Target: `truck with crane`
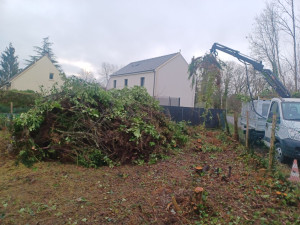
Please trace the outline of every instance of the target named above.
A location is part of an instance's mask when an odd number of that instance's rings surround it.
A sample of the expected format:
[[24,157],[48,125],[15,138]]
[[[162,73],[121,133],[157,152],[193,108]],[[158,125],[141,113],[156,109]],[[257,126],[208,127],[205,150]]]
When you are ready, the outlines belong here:
[[[269,147],[271,138],[272,119],[274,114],[277,116],[275,134],[275,151],[276,159],[281,162],[285,161],[288,158],[300,159],[300,98],[291,98],[291,94],[274,73],[268,69],[264,69],[263,63],[241,53],[238,51],[217,43],[214,43],[210,51],[210,53],[216,56],[218,50],[233,56],[246,65],[252,65],[254,69],[260,72],[271,87],[275,90],[279,97],[268,100],[257,99],[242,105],[241,123],[245,129],[246,123],[246,113],[248,110],[249,131],[251,138],[262,138],[263,142]],[[247,81],[251,99],[252,97],[248,81]]]

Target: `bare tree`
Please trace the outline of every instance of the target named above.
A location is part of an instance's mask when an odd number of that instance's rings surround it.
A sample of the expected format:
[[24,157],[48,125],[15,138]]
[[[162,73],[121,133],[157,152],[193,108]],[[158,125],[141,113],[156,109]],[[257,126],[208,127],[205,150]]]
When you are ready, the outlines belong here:
[[225,72],[228,73],[228,77],[229,75],[231,76],[229,86],[229,93],[227,94],[246,94],[247,88],[246,90],[247,85],[246,80],[245,69],[243,66],[232,61],[228,62],[226,62],[226,65]]
[[294,77],[295,86],[295,90],[296,92],[298,90],[298,86],[297,82],[298,74],[297,53],[297,41],[296,34],[297,36],[296,27],[296,19],[294,11],[295,7],[294,2],[294,0],[277,0],[276,2],[279,9],[281,13],[278,20],[279,24],[283,31],[287,34],[292,38],[293,46],[293,59],[294,63],[293,67]]
[[101,77],[100,78],[100,82],[102,86],[106,87],[107,84],[109,80],[111,74],[112,74],[117,71],[120,67],[120,66],[106,62],[103,62],[101,66],[101,70],[98,71],[100,72],[98,72]]
[[225,109],[227,108],[227,100],[228,96],[230,93],[230,82],[233,76],[233,66],[232,68],[230,61],[229,63],[225,63],[225,66],[223,67],[222,74],[222,81],[223,79],[222,86],[223,91],[222,104],[222,108]]
[[[227,94],[226,98],[227,100],[226,102],[227,106],[226,108],[230,111],[234,111],[239,112],[241,108],[241,96],[248,98],[249,94],[250,96],[249,90],[250,88],[251,96],[255,98],[260,95],[266,88],[267,84],[262,74],[261,74],[252,67],[247,67],[247,73],[245,66],[232,61],[228,61],[230,62],[226,62],[226,66],[224,67],[222,76],[224,80],[224,95]],[[228,82],[228,93],[226,93],[226,82]],[[247,87],[249,82],[249,88]],[[248,75],[248,80],[247,78]]]
[[93,73],[90,71],[83,69],[82,68],[78,74],[80,78],[88,82],[96,82],[96,80]]
[[246,84],[245,73],[243,67],[239,64],[233,61],[226,61],[222,71],[223,84],[224,88],[223,97],[223,108],[225,108],[229,111],[233,111],[236,112],[240,111],[241,106],[241,102],[237,97],[238,94],[244,94],[244,93],[246,89]]
[[279,23],[279,14],[276,5],[273,3],[266,3],[266,7],[262,13],[255,19],[255,26],[253,31],[253,35],[249,35],[248,39],[249,39],[251,49],[255,55],[261,60],[266,60],[268,64],[272,67],[273,73],[278,76],[285,82],[284,78],[282,74],[280,61],[279,34],[280,30]]
[[289,60],[287,57],[283,57],[281,61],[282,69],[283,76],[284,76],[286,81],[285,84],[286,88],[291,92],[293,92],[295,90],[295,86],[294,75],[295,75],[294,70],[294,65],[293,61]]
[[229,135],[230,133],[230,131],[227,119],[227,110],[228,112],[227,102],[230,90],[230,82],[232,78],[232,67],[228,66],[225,62],[223,65],[223,68],[221,72],[222,82],[221,81],[222,93],[223,93],[222,97],[221,108],[224,109],[225,109],[224,118],[226,131]]
[[250,90],[254,98],[260,95],[268,86],[266,81],[264,77],[261,73],[257,71],[252,67],[250,69],[249,67],[248,73],[250,86]]

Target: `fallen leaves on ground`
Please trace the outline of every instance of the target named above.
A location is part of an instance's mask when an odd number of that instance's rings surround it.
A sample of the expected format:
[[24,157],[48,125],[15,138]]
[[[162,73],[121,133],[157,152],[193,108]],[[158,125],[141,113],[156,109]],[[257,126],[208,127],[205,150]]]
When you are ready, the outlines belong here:
[[[240,145],[222,132],[217,130],[206,131],[196,127],[193,134],[193,142],[184,150],[178,150],[168,159],[155,164],[131,165],[117,166],[112,168],[104,167],[97,169],[79,167],[75,165],[52,162],[43,162],[35,164],[33,168],[27,168],[22,165],[16,166],[13,160],[2,156],[0,166],[0,224],[150,224],[242,224],[267,224],[271,222],[280,224],[299,223],[299,202],[293,202],[285,181],[275,179],[264,170],[258,161],[250,158],[242,149]],[[194,191],[197,186],[203,188],[203,195],[200,200],[195,195]],[[201,173],[194,170],[197,166],[204,168]],[[194,149],[199,143],[203,148]],[[178,210],[174,204],[174,198],[179,208]]]

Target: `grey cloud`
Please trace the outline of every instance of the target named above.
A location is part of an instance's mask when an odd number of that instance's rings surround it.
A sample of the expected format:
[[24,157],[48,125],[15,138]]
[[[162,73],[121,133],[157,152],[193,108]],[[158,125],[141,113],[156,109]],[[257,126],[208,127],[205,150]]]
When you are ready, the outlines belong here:
[[[254,18],[264,6],[264,2],[260,0],[245,1],[235,0],[218,0],[202,1],[192,0],[188,1],[170,0],[160,1],[156,0],[148,1],[133,0],[121,1],[102,1],[58,0],[46,1],[0,0],[0,25],[1,29],[0,40],[0,51],[2,51],[12,42],[21,61],[33,54],[33,46],[40,45],[43,37],[49,36],[53,44],[53,49],[58,58],[76,62],[80,61],[90,63],[95,68],[100,68],[102,62],[109,62],[114,64],[125,65],[133,61],[176,52],[180,49],[188,62],[195,53],[208,51],[214,42],[219,42],[246,53],[248,52],[248,44],[245,36],[250,32]],[[81,69],[73,65],[63,65],[64,69],[75,74]]]

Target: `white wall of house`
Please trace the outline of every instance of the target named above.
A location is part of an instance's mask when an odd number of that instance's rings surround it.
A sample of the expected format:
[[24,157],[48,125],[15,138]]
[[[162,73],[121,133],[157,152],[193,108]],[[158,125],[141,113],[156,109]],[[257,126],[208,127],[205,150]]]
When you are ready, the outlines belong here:
[[[58,70],[50,60],[47,56],[42,57],[42,58],[25,70],[11,80],[11,84],[10,89],[23,90],[32,90],[38,92],[40,92],[40,86],[43,86],[44,90],[45,89],[49,91],[56,82],[60,87],[63,83],[63,81]],[[50,79],[50,74],[53,74],[53,79]]]
[[114,88],[114,82],[116,79],[116,88],[119,89],[123,89],[125,86],[125,79],[129,80],[128,81],[128,88],[136,86],[140,86],[141,82],[141,78],[144,77],[144,86],[147,90],[148,93],[152,96],[153,96],[153,90],[154,74],[153,72],[150,72],[146,73],[142,73],[126,75],[115,76],[111,76],[107,86],[107,89],[111,89]]
[[188,79],[188,64],[182,56],[181,54],[177,54],[176,56],[164,64],[157,68],[156,76],[155,89],[155,96],[162,97],[169,97],[169,96],[177,98],[178,96],[180,99],[180,106],[187,107],[194,107],[194,102],[195,92],[194,88],[191,88],[191,80]]
[[[169,98],[170,97],[176,98],[180,98],[180,106],[187,107],[194,107],[195,89],[191,87],[191,80],[188,79],[188,64],[180,53],[178,54],[166,62],[155,69],[155,72],[142,73],[125,75],[111,76],[107,86],[107,90],[114,88],[121,89],[125,87],[125,79],[128,79],[128,88],[135,86],[135,85],[140,86],[140,81],[141,77],[145,77],[145,87],[150,95],[158,98],[163,97]],[[116,87],[114,87],[114,81],[116,81]]]

